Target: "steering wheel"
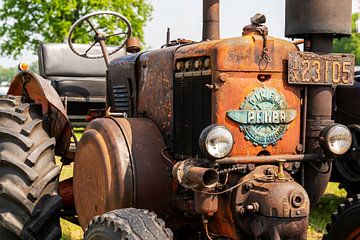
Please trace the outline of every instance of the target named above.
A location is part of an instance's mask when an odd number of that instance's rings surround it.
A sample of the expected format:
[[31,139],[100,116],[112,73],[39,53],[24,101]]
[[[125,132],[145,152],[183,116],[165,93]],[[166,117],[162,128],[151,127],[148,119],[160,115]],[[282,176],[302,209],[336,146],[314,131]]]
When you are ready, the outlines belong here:
[[[81,57],[92,59],[95,59],[104,57],[107,65],[109,62],[109,56],[115,53],[121,49],[125,45],[127,40],[131,35],[132,30],[130,22],[122,15],[118,13],[110,11],[98,11],[86,15],[77,20],[71,27],[69,31],[68,39],[68,43],[71,50],[76,54]],[[109,15],[114,16],[118,19],[125,23],[127,29],[123,32],[117,32],[109,34],[103,33],[105,32],[98,31],[89,19],[100,15]],[[73,41],[72,43],[72,38],[74,31],[82,22],[86,21],[90,26],[93,32],[95,33],[94,38],[94,42],[90,46],[85,52],[81,52],[75,48]],[[115,48],[110,51],[107,50],[105,43],[105,41],[111,37],[118,36],[121,35],[126,35],[126,37],[119,46]],[[98,42],[100,46],[103,54],[95,54],[89,55],[89,52]]]

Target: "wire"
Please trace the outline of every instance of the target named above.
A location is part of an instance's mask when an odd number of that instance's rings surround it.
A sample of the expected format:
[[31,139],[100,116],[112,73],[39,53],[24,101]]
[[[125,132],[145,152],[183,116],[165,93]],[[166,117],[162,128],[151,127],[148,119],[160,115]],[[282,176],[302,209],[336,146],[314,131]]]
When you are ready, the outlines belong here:
[[169,146],[164,147],[161,151],[161,154],[165,160],[166,159],[172,166],[174,165],[171,159],[166,156],[164,152],[165,150],[169,149]]
[[274,179],[274,176],[264,176],[260,177],[252,178],[246,181],[242,182],[241,182],[225,190],[220,192],[210,192],[204,191],[193,189],[191,189],[195,192],[204,193],[202,194],[216,195],[220,195],[231,191],[236,188],[237,188],[246,183],[256,180],[264,179],[265,180]]
[[209,240],[213,240],[210,235],[208,229],[208,220],[206,219],[205,218],[203,214],[202,218],[205,231],[206,235],[208,239]]
[[218,188],[222,189],[227,183],[229,178],[229,173],[226,173],[226,174],[225,178],[224,183],[219,183],[220,187]]

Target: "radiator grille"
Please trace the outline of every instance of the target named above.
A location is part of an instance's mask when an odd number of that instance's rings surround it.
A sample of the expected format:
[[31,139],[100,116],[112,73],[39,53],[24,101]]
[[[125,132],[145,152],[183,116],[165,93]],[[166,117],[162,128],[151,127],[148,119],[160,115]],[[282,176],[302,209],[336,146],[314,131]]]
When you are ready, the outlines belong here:
[[209,76],[195,76],[174,78],[174,147],[175,157],[178,158],[183,159],[191,156],[202,155],[199,146],[199,137],[202,130],[206,127],[211,124],[211,90],[204,85],[211,84],[211,75]]
[[126,86],[122,85],[116,85],[118,86],[113,86],[113,97],[114,105],[113,103],[114,109],[111,111],[116,112],[125,112],[128,114],[130,114],[130,103],[128,90]]

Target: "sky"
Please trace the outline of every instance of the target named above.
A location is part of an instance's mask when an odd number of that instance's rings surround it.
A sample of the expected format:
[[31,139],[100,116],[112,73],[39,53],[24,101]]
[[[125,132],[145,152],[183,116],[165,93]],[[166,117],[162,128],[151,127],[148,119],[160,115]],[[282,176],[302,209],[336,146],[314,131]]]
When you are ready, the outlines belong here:
[[[183,38],[197,41],[201,41],[202,31],[202,0],[147,0],[153,5],[154,9],[152,21],[148,23],[144,30],[145,34],[145,40],[146,46],[153,48],[158,48],[166,42],[166,33],[168,26],[171,30],[171,39]],[[267,25],[269,28],[269,34],[277,37],[284,38],[285,14],[285,0],[220,0],[220,34],[222,38],[240,36],[244,25],[250,24],[250,17],[257,13],[265,14],[267,18]],[[0,66],[8,67],[15,66],[21,61],[33,62],[38,57],[28,52],[16,59],[10,59],[6,57],[0,57]],[[353,12],[359,12],[359,0],[352,0],[353,4]]]

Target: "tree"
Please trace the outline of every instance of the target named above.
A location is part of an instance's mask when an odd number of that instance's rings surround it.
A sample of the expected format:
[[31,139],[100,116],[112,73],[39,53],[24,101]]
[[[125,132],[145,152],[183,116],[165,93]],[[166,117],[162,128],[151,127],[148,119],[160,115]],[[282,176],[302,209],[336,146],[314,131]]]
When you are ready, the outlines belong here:
[[[132,36],[139,37],[143,42],[143,28],[148,20],[150,20],[153,9],[151,5],[144,0],[4,0],[0,10],[0,36],[2,36],[2,42],[0,45],[2,55],[16,57],[25,49],[30,49],[36,52],[39,44],[42,42],[64,42],[67,36],[70,27],[78,18],[96,10],[109,10],[118,12],[128,18],[132,25],[133,32]],[[77,34],[76,42],[89,43],[90,37]],[[101,26],[111,29],[116,29],[115,23],[110,24],[107,22],[107,26]]]
[[5,68],[0,66],[0,85],[2,85],[2,83],[6,85],[10,82],[15,75],[18,70],[17,71],[17,67],[9,68]]
[[343,53],[351,53],[355,55],[356,63],[356,65],[360,65],[360,34],[356,33],[357,29],[356,28],[356,22],[358,19],[358,14],[356,13],[352,15],[352,31],[353,33],[350,38],[343,38],[339,40],[339,39],[334,40],[334,52]]

